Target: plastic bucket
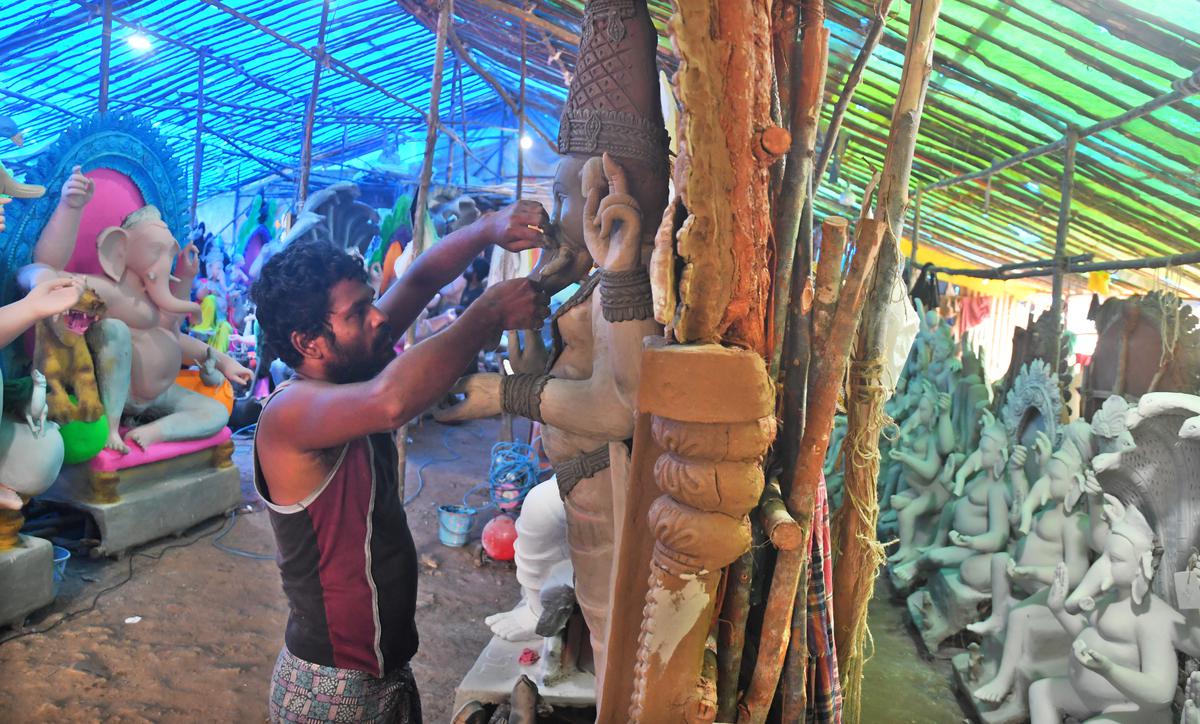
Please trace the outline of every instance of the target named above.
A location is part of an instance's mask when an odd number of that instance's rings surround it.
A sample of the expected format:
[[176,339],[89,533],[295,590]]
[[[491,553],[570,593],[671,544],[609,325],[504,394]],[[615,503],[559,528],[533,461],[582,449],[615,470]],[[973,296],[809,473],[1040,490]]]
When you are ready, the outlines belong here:
[[65,580],[65,574],[67,563],[72,554],[68,549],[55,545],[53,548],[53,581],[54,595],[57,597],[61,583]]
[[467,543],[476,510],[460,505],[442,505],[438,507],[439,531],[439,539],[442,544],[451,547],[461,547]]

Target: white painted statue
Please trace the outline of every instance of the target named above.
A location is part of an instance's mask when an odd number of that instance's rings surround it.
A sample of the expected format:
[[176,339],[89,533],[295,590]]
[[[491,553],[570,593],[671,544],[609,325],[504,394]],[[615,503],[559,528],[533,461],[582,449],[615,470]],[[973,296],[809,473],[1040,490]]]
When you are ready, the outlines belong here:
[[897,579],[906,583],[919,573],[945,568],[958,568],[962,582],[979,592],[990,591],[992,555],[1006,549],[1010,535],[1010,510],[1012,495],[1005,468],[1012,467],[1015,474],[1021,475],[1026,453],[1024,447],[1016,446],[1010,459],[1007,434],[1003,426],[991,418],[983,428],[978,448],[955,473],[954,498],[947,506],[948,526],[941,528],[933,545],[910,562],[894,569]]
[[1076,585],[1088,568],[1087,545],[1088,520],[1086,515],[1077,510],[1067,510],[1064,501],[1084,476],[1083,462],[1073,446],[1064,446],[1052,454],[1043,469],[1043,475],[1032,487],[1021,508],[1021,520],[1018,530],[1023,537],[1018,540],[1013,554],[998,553],[993,556],[991,569],[992,612],[988,619],[967,627],[977,634],[1001,633],[1007,627],[1008,613],[1018,601],[1048,586],[1054,579],[1056,567],[1061,562],[1065,562],[1071,583]]
[[1138,509],[1123,505],[1117,498],[1106,494],[1104,509],[1112,527],[1103,554],[1091,567],[1081,583],[1068,598],[1069,574],[1066,564],[1057,566],[1048,602],[1057,619],[1074,638],[1067,676],[1042,679],[1030,685],[1029,700],[1032,724],[1058,724],[1066,714],[1082,721],[1124,721],[1148,724],[1170,721],[1170,706],[1177,684],[1177,660],[1172,642],[1174,632],[1182,617],[1149,589],[1154,575],[1154,534]]

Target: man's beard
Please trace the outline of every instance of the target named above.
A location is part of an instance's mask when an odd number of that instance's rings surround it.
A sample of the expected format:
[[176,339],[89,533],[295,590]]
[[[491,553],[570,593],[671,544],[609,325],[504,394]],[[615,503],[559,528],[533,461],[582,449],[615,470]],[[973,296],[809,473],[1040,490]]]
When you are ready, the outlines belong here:
[[327,367],[330,381],[339,384],[346,384],[367,381],[378,375],[395,356],[390,328],[385,327],[381,329],[373,348],[366,355],[351,355],[338,345],[336,339],[332,341],[332,347],[337,359]]

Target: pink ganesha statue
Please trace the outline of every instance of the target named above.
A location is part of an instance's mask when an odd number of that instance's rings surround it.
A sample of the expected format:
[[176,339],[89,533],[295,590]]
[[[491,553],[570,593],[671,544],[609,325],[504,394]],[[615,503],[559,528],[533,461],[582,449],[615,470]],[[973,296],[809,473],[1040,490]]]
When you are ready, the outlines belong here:
[[[175,278],[171,270],[178,257],[180,274],[195,276],[194,246],[182,251],[155,206],[144,206],[130,213],[119,225],[103,229],[95,241],[100,271],[81,275],[107,305],[108,317],[92,326],[87,338],[96,360],[97,380],[110,428],[106,448],[125,454],[130,452],[130,442],[144,450],[159,443],[210,438],[223,430],[230,414],[220,402],[175,383],[183,361],[203,365],[212,350],[201,341],[179,332],[183,316],[199,311],[199,305],[184,298],[192,280]],[[75,252],[84,210],[95,192],[95,182],[76,168],[63,186],[61,199],[36,244],[33,264],[22,270],[20,279],[27,287],[63,275]],[[216,352],[215,369],[233,383],[248,383],[253,374],[226,354]],[[126,434],[120,434],[122,420],[133,424]]]

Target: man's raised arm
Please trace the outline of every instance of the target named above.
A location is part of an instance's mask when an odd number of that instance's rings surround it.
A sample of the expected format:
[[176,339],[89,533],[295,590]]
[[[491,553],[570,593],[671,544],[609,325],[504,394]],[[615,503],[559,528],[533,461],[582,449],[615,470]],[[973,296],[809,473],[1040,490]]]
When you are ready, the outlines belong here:
[[455,231],[421,254],[404,275],[383,293],[375,305],[386,314],[397,339],[411,325],[435,294],[462,273],[470,263],[487,245],[495,243],[511,251],[518,251],[544,245],[544,231],[549,223],[547,215],[540,203],[533,201],[520,201],[500,211],[487,214],[468,226]]

